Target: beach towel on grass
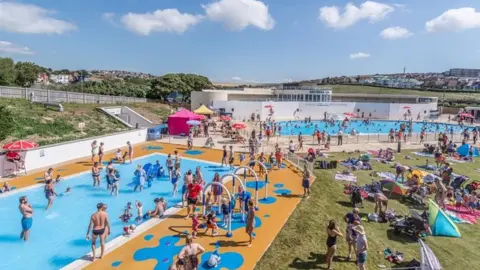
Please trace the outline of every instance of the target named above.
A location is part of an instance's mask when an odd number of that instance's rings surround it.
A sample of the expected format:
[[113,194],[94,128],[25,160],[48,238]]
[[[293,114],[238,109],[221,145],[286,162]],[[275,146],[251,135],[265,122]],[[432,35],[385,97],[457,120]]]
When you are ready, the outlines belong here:
[[335,180],[342,181],[355,182],[357,181],[357,177],[353,175],[337,174],[335,176]]
[[460,218],[460,219],[468,221],[472,223],[476,223],[478,218],[480,218],[480,211],[478,210],[472,211],[469,209],[463,206],[459,207],[456,207],[451,205],[447,205],[446,208],[447,210],[455,213],[456,217]]
[[367,150],[368,153],[375,156],[378,156],[379,152],[380,151],[372,150]]
[[388,180],[386,179],[390,180],[395,181],[396,177],[396,175],[390,172],[381,172],[377,174],[379,175],[378,176],[383,179]]
[[476,218],[472,216],[459,214],[455,212],[447,210],[445,210],[445,212],[450,218],[454,222],[458,224],[475,224],[476,222]]

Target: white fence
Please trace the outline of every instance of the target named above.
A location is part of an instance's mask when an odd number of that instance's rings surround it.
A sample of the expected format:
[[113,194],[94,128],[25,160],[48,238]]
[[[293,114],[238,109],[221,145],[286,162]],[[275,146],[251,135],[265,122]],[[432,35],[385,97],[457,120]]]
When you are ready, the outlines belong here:
[[[69,142],[40,147],[26,152],[25,155],[25,166],[28,171],[47,167],[51,167],[57,164],[80,158],[91,156],[91,144],[95,139],[99,143],[104,141],[104,150],[109,151],[122,148],[126,151],[127,141],[129,141],[132,145],[145,142],[147,138],[147,128],[143,129],[138,129],[114,134],[106,136],[102,136],[90,138]],[[6,176],[13,168],[13,163],[7,162],[4,160],[5,154],[0,157],[0,176]]]
[[147,102],[147,98],[141,98],[121,96],[100,95],[76,92],[61,91],[45,89],[30,88],[8,87],[0,86],[0,97],[29,99],[32,92],[35,101],[47,102],[72,103],[93,103],[106,104],[129,103],[142,103]]

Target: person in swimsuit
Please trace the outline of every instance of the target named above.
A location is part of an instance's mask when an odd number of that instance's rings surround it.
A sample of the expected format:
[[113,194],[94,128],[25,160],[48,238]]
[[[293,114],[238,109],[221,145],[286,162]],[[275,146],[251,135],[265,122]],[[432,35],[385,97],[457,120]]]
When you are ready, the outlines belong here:
[[327,248],[326,259],[327,269],[331,269],[331,264],[337,248],[337,236],[338,236],[342,237],[343,235],[336,224],[335,220],[330,220],[330,221],[327,227],[327,240],[326,245],[327,243]]
[[27,242],[28,239],[30,230],[32,226],[33,222],[33,209],[31,205],[28,202],[27,196],[21,196],[19,200],[20,205],[19,206],[20,213],[22,214],[22,218],[21,222],[22,226],[22,231],[20,235],[20,238]]
[[199,195],[202,191],[202,187],[197,183],[195,179],[193,179],[193,181],[188,184],[186,194],[188,207],[187,205],[187,216],[184,218],[187,219],[190,217],[190,213],[191,213],[195,212],[195,208],[198,200]]
[[99,168],[99,162],[94,162],[94,164],[92,168],[92,174],[93,182],[93,186],[100,186],[100,174],[101,168]]
[[[378,211],[379,216],[381,212],[385,212],[384,213],[387,211],[388,203],[388,198],[384,195],[382,191],[380,191],[374,194],[375,207],[374,211],[376,214],[378,209]],[[382,210],[383,207],[385,207],[385,211]]]
[[149,211],[147,212],[147,216],[150,218],[154,217],[161,218],[167,208],[167,205],[163,197],[161,198],[155,198],[154,201],[155,205],[155,209],[153,211]]
[[57,196],[57,194],[54,189],[54,185],[52,180],[48,180],[50,181],[47,181],[44,189],[46,199],[48,200],[48,205],[47,203],[46,210],[47,210],[50,208],[53,203],[53,197],[56,196]]
[[193,238],[190,234],[186,238],[186,244],[182,249],[179,254],[180,265],[181,264],[183,264],[184,268],[187,269],[197,270],[198,269],[199,261],[198,256],[205,252],[205,250],[201,245],[197,243],[193,243]]
[[98,152],[98,147],[97,142],[98,141],[94,140],[91,145],[91,155],[92,153],[91,161],[94,162],[95,156],[96,156]]
[[181,174],[179,170],[177,169],[172,173],[171,182],[173,186],[173,196],[175,196],[177,191],[177,185],[179,180],[181,176]]
[[171,180],[173,176],[174,166],[173,161],[171,155],[172,154],[168,154],[166,162],[166,167],[167,167],[170,180]]
[[44,180],[45,182],[53,180],[53,168],[49,168],[44,174]]
[[177,150],[174,151],[175,159],[174,157],[175,161],[174,165],[175,169],[180,169],[181,156],[179,154]]
[[104,155],[104,144],[105,143],[101,142],[99,147],[98,150],[98,154],[99,158],[98,163],[102,164],[103,159]]
[[249,242],[248,247],[251,247],[254,236],[253,237],[253,232],[255,225],[255,211],[254,202],[253,200],[249,200],[248,203],[248,209],[246,221],[246,233],[248,234],[249,238]]
[[191,170],[188,170],[186,174],[185,174],[183,179],[182,194],[182,205],[184,208],[184,202],[186,201],[187,195],[187,189],[190,183],[191,184],[193,181],[193,175]]
[[227,149],[226,147],[228,146],[224,145],[223,147],[223,151],[221,163],[221,167],[224,167],[227,163]]
[[140,164],[137,166],[137,170],[135,172],[135,177],[136,177],[134,190],[132,191],[136,192],[137,188],[139,188],[140,192],[142,191],[146,180],[146,174],[145,169],[144,171],[142,167]]
[[90,240],[90,231],[92,231],[91,247],[92,251],[92,261],[95,261],[96,258],[95,253],[96,245],[96,241],[99,236],[100,239],[101,251],[99,259],[103,258],[104,251],[105,247],[105,240],[108,235],[110,235],[110,223],[106,212],[107,206],[102,203],[97,203],[97,212],[91,215],[91,216],[86,236],[86,241]]
[[114,169],[110,169],[109,173],[107,176],[107,180],[109,184],[111,187],[111,195],[116,194],[117,196],[119,192],[118,187],[120,179],[121,178],[117,177],[117,171]]
[[[130,142],[128,140],[127,144],[128,148],[128,155],[130,164],[134,161],[132,161],[133,159],[133,148]],[[125,159],[124,162],[126,161]]]
[[[199,165],[196,169],[194,176],[196,183],[200,185],[202,189],[203,190],[206,184],[203,178],[203,175],[201,171],[201,167]],[[201,201],[202,199],[202,193],[201,191],[198,195],[198,201]]]
[[[220,200],[219,199],[223,192],[223,188],[221,186],[217,185],[213,185],[212,187],[214,198],[213,204],[219,204],[220,202]],[[219,173],[215,173],[214,177],[212,181],[212,182],[221,183],[221,179]]]

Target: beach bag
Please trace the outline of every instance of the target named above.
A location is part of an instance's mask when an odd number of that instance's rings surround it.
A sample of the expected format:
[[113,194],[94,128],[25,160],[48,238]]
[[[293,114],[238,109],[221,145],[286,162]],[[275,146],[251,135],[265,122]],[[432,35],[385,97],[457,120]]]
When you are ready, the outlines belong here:
[[221,259],[218,253],[218,251],[215,251],[215,252],[211,254],[207,262],[208,267],[213,268],[217,267],[219,264]]
[[337,168],[338,162],[339,161],[334,160],[332,161],[330,161],[330,168],[335,169]]
[[368,219],[369,221],[378,222],[378,215],[375,213],[371,213],[368,215]]

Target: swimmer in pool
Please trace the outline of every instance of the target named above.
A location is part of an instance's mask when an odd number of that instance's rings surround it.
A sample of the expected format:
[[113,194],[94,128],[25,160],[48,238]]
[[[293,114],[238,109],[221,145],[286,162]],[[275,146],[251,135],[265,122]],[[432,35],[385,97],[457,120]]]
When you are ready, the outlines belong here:
[[97,212],[91,215],[90,221],[87,232],[86,236],[86,240],[90,240],[90,231],[92,231],[91,247],[92,251],[92,261],[95,261],[96,257],[95,254],[97,236],[100,238],[101,251],[99,259],[102,259],[103,257],[105,247],[104,245],[106,237],[110,235],[110,223],[106,212],[107,206],[102,203],[97,203]]
[[28,202],[27,196],[24,196],[20,197],[19,202],[20,202],[19,209],[22,215],[22,219],[21,221],[22,227],[22,231],[20,235],[20,238],[27,242],[28,238],[33,221],[33,209],[31,205]]
[[55,191],[54,186],[52,180],[48,180],[50,181],[47,181],[45,186],[44,189],[45,196],[48,201],[48,203],[46,207],[46,211],[47,210],[52,206],[53,202],[53,197],[58,195],[57,194]]
[[179,169],[177,169],[172,173],[171,182],[173,186],[173,196],[175,196],[177,191],[177,186],[179,179],[180,181],[181,174]]

